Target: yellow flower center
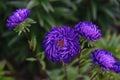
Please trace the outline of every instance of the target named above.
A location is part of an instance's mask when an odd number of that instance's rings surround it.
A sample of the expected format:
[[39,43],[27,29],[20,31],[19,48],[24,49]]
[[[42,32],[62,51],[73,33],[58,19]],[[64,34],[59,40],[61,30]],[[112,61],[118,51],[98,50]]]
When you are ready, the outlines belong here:
[[65,41],[61,40],[58,42],[58,46],[62,47],[63,45],[64,47],[64,42]]

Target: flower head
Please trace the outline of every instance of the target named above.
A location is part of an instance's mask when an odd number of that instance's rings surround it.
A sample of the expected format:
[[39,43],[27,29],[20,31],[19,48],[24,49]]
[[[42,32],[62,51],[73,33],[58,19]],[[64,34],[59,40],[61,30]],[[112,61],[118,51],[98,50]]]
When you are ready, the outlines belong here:
[[6,27],[7,25],[8,29],[12,29],[17,26],[29,17],[30,13],[30,10],[26,9],[19,9],[17,10],[10,16],[9,17],[7,20]]
[[93,51],[92,54],[91,58],[94,62],[94,64],[98,64],[102,67],[100,68],[104,68],[106,70],[110,70],[113,66],[113,65],[115,62],[115,60],[112,54],[113,53],[111,53],[106,50],[101,49],[97,49]]
[[65,26],[58,26],[56,27],[55,27],[48,32],[45,36],[45,38],[43,44],[43,48],[45,49],[44,53],[47,57],[47,58],[53,62],[60,62],[64,61],[65,63],[69,63],[72,58],[76,56],[79,52],[80,48],[79,44],[79,40],[78,36],[75,32],[74,30],[69,27]]
[[113,66],[112,70],[117,73],[120,73],[120,62],[115,62],[113,65]]
[[101,32],[96,25],[91,22],[85,21],[83,22],[79,22],[79,23],[75,25],[75,29],[81,37],[82,36],[83,36],[87,39],[91,41],[93,41],[97,40],[101,38]]

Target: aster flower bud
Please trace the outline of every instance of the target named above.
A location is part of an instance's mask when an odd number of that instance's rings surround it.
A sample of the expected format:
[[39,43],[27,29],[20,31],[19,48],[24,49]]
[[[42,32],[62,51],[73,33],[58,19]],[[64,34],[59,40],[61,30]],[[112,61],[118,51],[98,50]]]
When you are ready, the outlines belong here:
[[87,39],[93,42],[96,40],[100,39],[101,37],[101,32],[98,28],[98,26],[97,26],[91,22],[85,21],[81,22],[79,22],[79,23],[75,25],[75,29],[79,35],[79,36],[83,36]]
[[7,22],[6,26],[10,29],[12,29],[17,26],[29,17],[30,13],[30,10],[26,9],[19,9],[17,10],[10,16],[9,17],[7,20]]
[[30,10],[28,9],[18,9],[14,12],[13,13],[10,17],[9,15],[9,19],[8,17],[7,21],[6,25],[8,29],[11,29],[9,30],[13,29],[20,34],[21,34],[22,31],[27,32],[25,31],[29,31],[28,27],[29,27],[31,23],[35,23],[35,21],[31,20],[33,19],[28,18],[30,14]]
[[66,63],[69,63],[73,57],[75,57],[79,52],[80,48],[79,44],[79,40],[78,36],[75,32],[74,30],[69,27],[65,26],[59,26],[55,27],[48,32],[45,36],[44,42],[43,43],[43,47],[45,51],[44,52],[44,53],[48,59],[52,61],[53,62],[62,62],[62,61]]
[[106,50],[101,49],[97,49],[93,51],[92,54],[91,59],[93,60],[94,64],[99,64],[101,68],[105,69],[106,70],[111,70],[109,69],[113,68],[113,64],[116,62],[112,54],[113,53],[111,53]]
[[113,64],[113,68],[110,70],[112,70],[117,73],[120,73],[120,62],[116,62]]

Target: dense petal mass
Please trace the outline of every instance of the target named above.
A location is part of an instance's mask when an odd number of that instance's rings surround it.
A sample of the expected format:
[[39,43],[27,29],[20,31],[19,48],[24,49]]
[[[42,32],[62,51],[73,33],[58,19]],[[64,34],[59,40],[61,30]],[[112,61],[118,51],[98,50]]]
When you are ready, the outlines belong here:
[[104,68],[106,70],[111,70],[109,69],[113,68],[113,64],[115,63],[115,60],[112,54],[113,53],[111,53],[106,50],[100,49],[96,49],[96,50],[92,52],[91,60],[92,59],[94,63],[94,64],[98,64],[102,67],[100,68]]
[[83,36],[87,39],[91,41],[93,41],[97,40],[101,38],[101,32],[96,25],[91,22],[85,21],[83,22],[79,22],[79,23],[75,25],[75,29],[81,37],[82,36]]
[[117,62],[113,64],[113,66],[112,70],[117,73],[120,73],[120,62]]
[[6,27],[7,25],[8,29],[12,29],[17,26],[29,17],[30,13],[30,10],[26,9],[19,9],[17,10],[10,16],[9,17],[7,20]]
[[69,63],[70,60],[79,53],[80,48],[79,44],[79,40],[78,36],[75,32],[74,30],[69,27],[65,26],[57,26],[59,27],[55,27],[48,32],[45,36],[44,42],[43,43],[43,47],[45,50],[44,52],[48,59],[52,61],[53,62],[60,62],[64,61],[65,63]]

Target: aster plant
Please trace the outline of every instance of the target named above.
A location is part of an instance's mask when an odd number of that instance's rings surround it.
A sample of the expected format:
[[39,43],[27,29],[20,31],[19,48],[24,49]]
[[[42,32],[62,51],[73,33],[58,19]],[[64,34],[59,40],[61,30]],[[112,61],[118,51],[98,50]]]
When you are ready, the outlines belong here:
[[[7,21],[6,26],[9,30],[13,30],[19,33],[17,34],[20,35],[23,31],[25,33],[26,39],[27,40],[29,45],[29,50],[31,54],[32,52],[33,57],[32,58],[28,58],[25,60],[32,61],[37,61],[39,66],[41,65],[41,63],[39,57],[37,56],[35,51],[37,42],[36,39],[36,37],[33,33],[32,37],[30,36],[28,32],[30,31],[29,26],[30,28],[31,24],[36,23],[33,19],[29,18],[30,14],[30,10],[25,8],[20,8],[22,9],[18,9],[14,12],[13,13],[13,14],[8,17]],[[43,63],[42,64],[43,66]]]
[[[100,39],[102,36],[101,31],[96,24],[91,23],[93,22],[86,21],[82,21],[84,22],[80,22],[73,27],[75,28],[72,28],[68,26],[58,26],[54,27],[48,31],[45,35],[42,46],[44,50],[44,54],[47,58],[49,60],[53,62],[59,63],[63,63],[65,74],[65,80],[68,80],[67,75],[67,70],[66,64],[69,64],[72,60],[74,58],[78,55],[78,62],[77,60],[78,66],[78,80],[80,79],[80,75],[81,60],[85,59],[84,58],[83,56],[86,55],[82,52],[84,49],[88,49],[86,47],[86,41],[88,41],[88,40],[93,43],[93,46],[95,41]],[[26,37],[28,41],[30,48],[32,54],[33,52],[33,57],[37,60],[39,65],[41,65],[44,63],[41,64],[39,57],[36,55],[35,50],[37,43],[36,44],[36,39],[35,34],[30,40],[30,37],[28,33],[26,33],[30,31],[29,28],[33,22],[34,24],[35,22],[35,21],[29,18],[30,14],[30,10],[28,9],[24,9],[18,9],[14,12],[13,13],[7,20],[7,21],[6,25],[9,30],[13,30],[14,29],[20,35],[23,31],[26,35]],[[100,65],[100,67],[106,71],[111,70],[117,73],[120,73],[120,62],[117,62],[111,52],[108,51],[103,49],[97,49],[93,51],[92,50],[91,60],[92,60],[94,65]],[[81,40],[81,37],[83,37],[86,39]],[[92,44],[87,43],[87,45],[91,45]],[[93,76],[92,79],[94,78]]]
[[13,13],[13,14],[8,17],[6,25],[9,30],[15,29],[14,30],[17,32],[19,33],[17,34],[21,34],[23,32],[29,31],[29,28],[27,27],[32,26],[29,24],[35,23],[35,21],[27,17],[31,16],[30,15],[30,10],[29,9],[21,8],[23,9],[18,9],[14,12]]
[[[41,55],[39,58],[38,53],[39,55],[43,53],[41,51],[37,52],[36,49],[37,43],[36,36],[33,32],[31,36],[30,33],[29,35],[30,29],[31,24],[36,23],[33,19],[29,18],[30,14],[30,10],[25,8],[21,8],[23,9],[18,9],[14,12],[13,13],[12,15],[8,17],[6,25],[9,30],[13,30],[17,32],[20,37],[21,32],[22,33],[24,33],[27,41],[29,45],[28,52],[29,50],[30,55],[32,55],[32,57],[28,57],[27,56],[26,61],[36,61],[37,65],[39,66],[38,69],[40,69],[39,74],[42,72],[43,73],[46,67],[44,61],[43,63],[44,55]],[[45,74],[47,75],[48,74],[44,73]]]

